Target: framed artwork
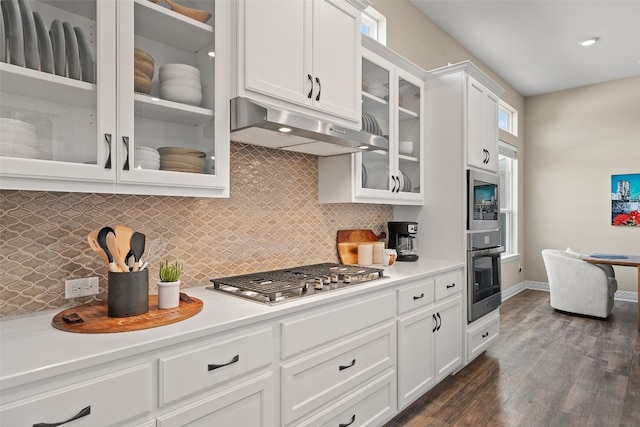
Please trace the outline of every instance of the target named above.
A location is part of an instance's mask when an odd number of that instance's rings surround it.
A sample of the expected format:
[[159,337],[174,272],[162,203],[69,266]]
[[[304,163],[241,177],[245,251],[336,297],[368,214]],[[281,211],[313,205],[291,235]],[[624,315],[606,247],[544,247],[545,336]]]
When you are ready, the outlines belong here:
[[640,173],[634,174],[612,175],[611,180],[611,217],[613,226],[633,226],[640,227]]

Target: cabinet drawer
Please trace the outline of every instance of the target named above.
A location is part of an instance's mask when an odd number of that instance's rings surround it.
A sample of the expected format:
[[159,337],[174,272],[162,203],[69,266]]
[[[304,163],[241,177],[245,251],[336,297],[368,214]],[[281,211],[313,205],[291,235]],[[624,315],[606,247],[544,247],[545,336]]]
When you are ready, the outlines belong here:
[[434,288],[435,284],[434,280],[428,280],[426,281],[400,288],[398,291],[398,314],[402,314],[414,309],[428,305],[434,301]]
[[283,409],[284,423],[288,424],[325,404],[395,364],[395,328],[393,323],[389,323],[383,326],[333,346],[292,363],[287,364],[282,366]]
[[282,323],[282,357],[286,358],[300,352],[346,336],[394,317],[395,313],[395,294],[391,292],[380,295],[335,306],[331,305],[314,311],[310,314]]
[[498,310],[495,311],[480,319],[476,322],[480,322],[477,326],[472,324],[467,333],[467,339],[468,361],[470,361],[487,349],[499,336],[500,328],[500,320]]
[[159,358],[159,385],[160,391],[159,402],[161,406],[178,399],[243,375],[243,374],[271,363],[273,355],[272,346],[272,332],[270,327],[256,331],[243,333],[224,339],[219,339],[211,342],[207,345],[168,356]]
[[209,426],[247,426],[274,427],[274,403],[273,380],[272,374],[268,373],[252,379],[236,386],[226,389],[219,393],[211,395],[192,404],[186,405],[175,411],[157,418],[157,427]]
[[349,425],[354,426],[379,426],[396,411],[395,398],[395,378],[394,371],[390,371],[361,388],[344,399],[296,425],[300,427],[315,426],[332,427]]
[[439,277],[435,279],[435,297],[436,301],[440,300],[463,290],[464,283],[462,279],[462,271],[460,270]]
[[150,413],[152,404],[152,375],[150,363],[122,370],[93,379],[70,385],[57,390],[3,406],[0,412],[0,426],[29,426],[39,423],[50,423],[55,425],[68,421],[82,412],[88,414],[81,417],[72,424],[76,426],[107,426],[119,424],[126,420],[141,416]]

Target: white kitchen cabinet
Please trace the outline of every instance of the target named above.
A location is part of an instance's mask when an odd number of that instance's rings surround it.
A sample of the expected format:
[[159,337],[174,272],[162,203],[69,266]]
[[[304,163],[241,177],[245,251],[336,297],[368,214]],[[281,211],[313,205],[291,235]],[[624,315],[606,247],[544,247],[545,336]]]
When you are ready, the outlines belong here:
[[497,309],[481,318],[469,325],[466,333],[467,335],[467,363],[471,362],[475,358],[486,350],[492,343],[498,339],[500,331],[500,319],[499,310]]
[[92,377],[71,378],[53,384],[49,381],[46,386],[42,384],[38,387],[46,387],[44,392],[9,403],[4,397],[0,415],[0,426],[18,426],[35,425],[39,423],[49,423],[45,425],[57,425],[73,421],[74,426],[140,425],[139,421],[132,424],[131,420],[150,414],[152,410],[152,371],[150,363],[129,367],[111,370]]
[[[36,134],[35,150],[21,156],[6,152],[10,147],[4,145],[0,161],[2,188],[6,189],[227,197],[229,189],[228,140],[227,45],[228,5],[224,2],[185,2],[185,4],[210,9],[214,16],[207,25],[176,13],[164,6],[145,0],[65,2],[33,1],[28,2],[43,18],[47,25],[56,19],[79,27],[85,34],[95,65],[95,80],[89,82],[0,62],[0,113],[2,117],[19,119],[33,126]],[[187,63],[200,68],[203,100],[199,107],[159,99],[158,72],[160,65],[174,62]],[[196,149],[211,157],[203,174],[144,169],[135,157],[135,148],[139,146],[158,147],[176,147]],[[134,93],[134,46],[144,50],[154,57],[155,72],[150,95]],[[208,51],[215,51],[217,60],[207,56]]]
[[237,59],[238,75],[237,95],[269,102],[285,102],[286,107],[299,107],[301,112],[314,115],[321,114],[354,126],[360,121],[360,31],[361,11],[346,0],[304,0],[293,2],[286,2],[270,0],[240,0],[237,5],[238,55]]
[[467,76],[467,164],[494,172],[498,172],[498,96],[472,77]]
[[398,288],[398,370],[398,409],[403,409],[456,369],[462,366],[462,335],[463,331],[462,290],[462,271],[458,270]]
[[173,427],[245,426],[268,427],[275,426],[274,417],[274,403],[273,376],[270,372],[256,377],[236,386],[223,389],[217,393],[209,395],[193,403],[186,405],[175,411],[158,417],[157,422],[157,427]]
[[336,203],[353,202],[407,205],[422,205],[424,201],[423,181],[424,173],[423,147],[424,143],[424,82],[424,71],[375,41],[364,37],[362,53],[362,131],[385,136],[389,139],[389,151],[371,151],[319,159],[319,199],[321,203]]
[[458,293],[457,295],[441,302],[436,304],[435,309],[434,320],[436,320],[434,340],[434,370],[436,383],[457,369],[462,367],[463,361],[463,352],[462,348],[463,342],[463,327],[462,294]]

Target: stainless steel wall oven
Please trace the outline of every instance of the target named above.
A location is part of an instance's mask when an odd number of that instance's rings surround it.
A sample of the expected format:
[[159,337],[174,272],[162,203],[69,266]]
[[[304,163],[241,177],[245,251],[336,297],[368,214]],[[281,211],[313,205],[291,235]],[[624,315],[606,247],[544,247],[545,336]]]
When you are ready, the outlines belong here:
[[500,245],[500,231],[495,231],[468,233],[467,267],[468,275],[467,283],[468,287],[468,322],[471,323],[486,314],[496,309],[501,303],[501,263],[500,254],[504,251],[504,247]]

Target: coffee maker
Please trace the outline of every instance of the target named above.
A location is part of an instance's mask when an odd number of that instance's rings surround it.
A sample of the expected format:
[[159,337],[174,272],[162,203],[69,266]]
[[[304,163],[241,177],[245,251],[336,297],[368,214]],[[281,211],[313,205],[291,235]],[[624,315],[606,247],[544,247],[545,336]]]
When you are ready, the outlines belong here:
[[417,235],[418,229],[418,222],[397,221],[388,222],[389,237],[388,248],[397,250],[397,261],[417,261],[419,257],[418,256]]

